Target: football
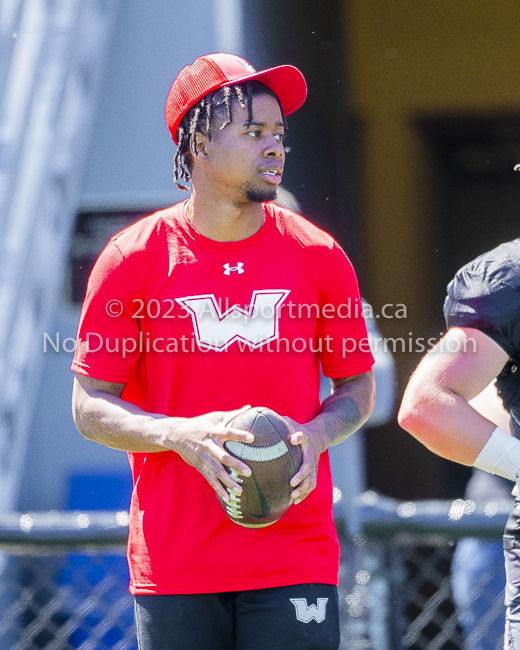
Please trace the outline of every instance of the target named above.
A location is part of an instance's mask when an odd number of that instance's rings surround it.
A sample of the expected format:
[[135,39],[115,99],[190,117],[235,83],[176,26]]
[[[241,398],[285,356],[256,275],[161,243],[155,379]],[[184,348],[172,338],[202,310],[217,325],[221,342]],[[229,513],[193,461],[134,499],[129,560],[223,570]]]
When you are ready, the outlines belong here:
[[250,477],[241,476],[234,470],[228,470],[236,482],[242,485],[242,493],[238,495],[228,488],[231,502],[227,503],[218,497],[219,502],[230,519],[237,524],[249,528],[261,528],[273,524],[285,514],[292,503],[290,495],[294,488],[290,486],[290,479],[296,474],[302,463],[302,454],[300,446],[290,444],[289,439],[292,432],[286,421],[274,411],[264,407],[257,407],[244,412],[235,417],[231,423],[231,427],[251,432],[255,437],[254,442],[249,444],[236,441],[226,441],[224,446],[228,452],[248,465],[252,472]]

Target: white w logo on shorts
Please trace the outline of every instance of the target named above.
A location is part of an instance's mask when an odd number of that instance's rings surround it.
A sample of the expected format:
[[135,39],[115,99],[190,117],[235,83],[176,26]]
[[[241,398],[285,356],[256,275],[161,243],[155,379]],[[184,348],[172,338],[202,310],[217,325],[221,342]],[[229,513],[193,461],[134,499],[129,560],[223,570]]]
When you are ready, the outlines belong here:
[[174,300],[191,313],[197,344],[201,347],[218,351],[223,351],[235,341],[240,340],[245,342],[251,347],[256,349],[269,342],[278,338],[279,308],[289,294],[291,290],[255,290],[248,310],[243,309],[236,304],[222,313],[214,294],[183,297]]
[[314,619],[318,624],[324,621],[326,617],[326,605],[328,601],[328,598],[317,598],[317,605],[312,604],[308,607],[306,598],[290,598],[291,601],[295,607],[296,611],[296,616],[298,620],[307,623]]

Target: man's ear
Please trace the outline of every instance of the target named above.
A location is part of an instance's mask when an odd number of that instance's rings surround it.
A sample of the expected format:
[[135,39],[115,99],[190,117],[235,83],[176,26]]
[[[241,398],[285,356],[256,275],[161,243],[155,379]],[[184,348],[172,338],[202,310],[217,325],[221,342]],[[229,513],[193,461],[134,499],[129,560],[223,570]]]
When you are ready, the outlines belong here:
[[200,132],[196,132],[195,137],[191,139],[191,143],[192,153],[195,156],[207,156],[207,144],[209,140],[208,136]]

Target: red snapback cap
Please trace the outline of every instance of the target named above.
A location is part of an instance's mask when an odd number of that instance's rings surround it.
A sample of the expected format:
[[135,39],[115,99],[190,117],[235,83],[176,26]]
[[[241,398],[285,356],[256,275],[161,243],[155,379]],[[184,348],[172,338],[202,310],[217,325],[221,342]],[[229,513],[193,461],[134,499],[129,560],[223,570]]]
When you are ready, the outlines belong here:
[[191,64],[182,69],[170,88],[165,109],[165,119],[173,140],[177,145],[177,130],[186,112],[205,95],[212,91],[225,86],[249,80],[258,80],[270,88],[279,98],[284,114],[287,115],[295,111],[304,103],[308,91],[304,76],[295,66],[283,65],[257,72],[246,60],[238,56],[224,53],[216,53],[199,57]]

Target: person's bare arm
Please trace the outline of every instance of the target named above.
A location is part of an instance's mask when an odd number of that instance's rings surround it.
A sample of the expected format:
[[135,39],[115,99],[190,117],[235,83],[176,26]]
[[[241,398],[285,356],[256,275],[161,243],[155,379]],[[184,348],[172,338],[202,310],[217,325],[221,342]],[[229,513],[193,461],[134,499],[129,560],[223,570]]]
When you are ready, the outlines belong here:
[[213,412],[192,418],[168,417],[164,415],[149,413],[120,398],[126,385],[107,382],[76,374],[74,382],[72,404],[74,420],[79,431],[86,438],[116,449],[133,452],[155,453],[170,450],[175,452],[201,473],[219,496],[228,502],[229,496],[223,484],[239,493],[242,487],[231,478],[224,466],[229,467],[244,475],[250,475],[249,467],[228,453],[222,444],[229,439],[250,443],[255,439],[251,433],[229,428],[228,424],[234,416],[243,411]]
[[368,419],[375,405],[375,384],[374,375],[372,371],[363,374],[344,378],[332,379],[333,389],[333,394],[324,401],[318,414],[313,420],[302,425],[289,418],[285,417],[294,432],[289,440],[293,445],[300,444],[302,448],[303,460],[301,468],[291,480],[291,486],[296,487],[291,496],[296,504],[301,502],[316,486],[319,457],[326,449],[343,441],[360,428]]
[[474,398],[468,402],[478,413],[499,427],[513,435],[511,417],[508,411],[504,408],[503,403],[497,392],[496,381],[494,380],[489,384]]
[[501,371],[508,359],[507,353],[487,335],[474,328],[454,328],[449,330],[440,342],[427,353],[412,376],[405,392],[398,416],[399,424],[433,452],[448,459],[467,465],[473,465],[495,428],[495,423],[482,415],[469,404]]

